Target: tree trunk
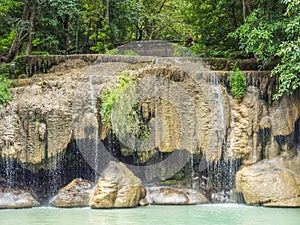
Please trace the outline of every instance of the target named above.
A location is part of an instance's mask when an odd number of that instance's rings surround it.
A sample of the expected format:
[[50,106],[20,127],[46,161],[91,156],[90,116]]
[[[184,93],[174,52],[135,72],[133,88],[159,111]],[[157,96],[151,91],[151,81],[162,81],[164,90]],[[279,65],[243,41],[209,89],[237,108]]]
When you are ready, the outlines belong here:
[[245,22],[247,17],[253,10],[253,6],[251,2],[251,0],[242,0],[243,6],[243,12],[244,22]]
[[36,21],[40,16],[40,14],[44,5],[44,4],[48,2],[46,0],[32,1],[26,0],[24,4],[24,6],[21,18],[17,25],[16,36],[12,44],[8,54],[7,57],[7,61],[9,62],[13,60],[19,52],[20,48],[21,50],[22,45],[26,40],[26,38],[28,42],[27,44],[25,53],[30,55],[32,47],[32,42],[34,37],[34,33],[33,32],[35,27]]
[[36,5],[37,4],[33,3],[32,8],[32,12],[30,18],[30,27],[28,33],[29,34],[26,50],[25,54],[27,55],[31,55],[30,54],[32,50],[32,43],[34,36],[34,28],[36,16]]
[[141,41],[143,37],[143,28],[138,26],[138,24],[134,25],[136,26],[136,30],[135,34],[136,38],[137,41]]
[[230,14],[232,22],[232,29],[235,30],[238,26],[237,18],[236,17],[234,8],[232,7],[230,10]]
[[243,13],[244,23],[246,20],[246,4],[245,0],[242,0],[243,6]]
[[23,43],[27,37],[28,35],[28,21],[30,17],[30,6],[26,1],[25,3],[22,14],[21,20],[18,22],[17,27],[16,36],[10,48],[9,52],[7,56],[7,60],[8,62],[13,60],[18,53]]
[[104,16],[106,24],[109,24],[109,0],[104,0]]

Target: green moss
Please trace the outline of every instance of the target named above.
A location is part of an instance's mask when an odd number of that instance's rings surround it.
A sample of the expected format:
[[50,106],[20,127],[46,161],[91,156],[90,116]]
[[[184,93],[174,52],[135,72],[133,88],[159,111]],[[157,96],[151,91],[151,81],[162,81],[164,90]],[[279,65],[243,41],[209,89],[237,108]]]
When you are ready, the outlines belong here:
[[33,51],[29,54],[32,55],[49,55],[49,52],[45,51]]
[[125,50],[123,54],[123,55],[130,56],[138,56],[140,55],[132,50]]
[[13,88],[17,87],[21,87],[30,85],[31,83],[30,79],[26,78],[25,79],[17,78],[19,79],[14,79],[9,81],[9,83],[10,87],[14,87]]
[[114,55],[118,55],[119,53],[118,49],[114,48],[116,49],[106,50],[105,54]]

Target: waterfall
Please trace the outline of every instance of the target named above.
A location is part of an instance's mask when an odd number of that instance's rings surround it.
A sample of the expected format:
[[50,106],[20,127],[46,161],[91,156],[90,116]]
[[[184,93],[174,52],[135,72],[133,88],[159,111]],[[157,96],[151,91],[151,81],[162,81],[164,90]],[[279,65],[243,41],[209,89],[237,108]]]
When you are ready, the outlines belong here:
[[[14,155],[13,149],[12,151],[13,146],[13,142],[15,130],[13,123],[13,117],[12,115],[8,115],[6,119],[6,130],[5,134],[6,138],[5,149],[2,150],[2,155],[5,167],[4,170],[4,176],[5,182],[7,187],[10,188],[14,187],[15,183],[15,179],[14,162],[13,153]],[[10,109],[13,110],[13,108]]]
[[235,172],[237,172],[233,169],[234,167],[234,160],[233,162],[234,156],[234,150],[233,152],[234,144],[234,129],[235,127],[234,122],[234,118],[233,107],[232,100],[231,98],[230,103],[230,138],[228,150],[228,158],[227,156],[229,163],[229,185],[231,188],[234,184],[234,180]]
[[[94,149],[95,154],[94,159],[94,165],[95,165],[94,169],[96,172],[96,174],[94,182],[96,183],[100,174],[97,174],[99,169],[99,161],[100,163],[98,152],[98,148],[99,138],[98,129],[94,129],[93,128],[92,134],[90,134],[89,137],[93,143],[92,146],[94,146],[95,150]],[[94,76],[89,76],[89,81],[90,87],[88,91],[89,95],[90,105],[90,111],[94,116],[98,114],[96,106],[97,102],[96,94],[94,90],[93,77]],[[96,124],[94,124],[96,128],[98,128],[98,123]],[[92,137],[90,136],[91,135],[92,135]]]
[[[109,161],[121,161],[147,184],[156,185],[159,181],[165,184],[180,185],[206,191],[207,196],[218,198],[222,201],[228,201],[228,196],[235,185],[235,175],[243,161],[245,166],[267,157],[272,153],[276,158],[282,147],[288,148],[289,141],[299,145],[300,122],[288,117],[291,127],[295,122],[295,131],[288,136],[280,131],[286,127],[287,121],[282,121],[282,124],[276,125],[287,111],[292,118],[292,111],[286,110],[288,105],[283,107],[281,102],[276,105],[261,98],[261,90],[254,86],[260,82],[251,77],[244,100],[238,103],[229,92],[227,80],[229,72],[213,71],[204,65],[200,59],[176,58],[152,58],[116,56],[106,56],[91,66],[73,83],[75,75],[66,74],[60,77],[56,75],[55,79],[62,79],[63,82],[54,81],[48,85],[25,87],[19,88],[15,93],[18,98],[14,103],[15,111],[10,105],[5,108],[1,106],[0,111],[4,116],[0,120],[1,174],[0,180],[10,188],[15,188],[15,183],[24,184],[47,195],[56,195],[57,190],[75,178],[89,179],[96,182]],[[133,85],[120,94],[123,104],[115,104],[111,114],[112,125],[109,132],[102,127],[100,111],[101,103],[100,92],[114,87],[124,71],[133,76]],[[70,84],[62,93],[72,92],[72,99],[61,100],[64,95],[54,91]],[[24,102],[20,100],[27,93],[41,95],[34,101]],[[36,103],[44,97],[52,101],[49,105]],[[39,128],[46,130],[42,136]],[[130,91],[136,94],[132,99]],[[118,136],[118,132],[123,134],[123,138]],[[276,143],[278,148],[271,148]],[[298,113],[297,104],[294,111]],[[63,107],[64,103],[70,107]],[[264,85],[262,89],[267,89]]]
[[216,77],[216,76],[215,72],[211,72],[211,83],[210,85],[213,98],[214,99],[210,99],[213,101],[213,106],[217,106],[213,108],[214,113],[213,114],[214,118],[215,117],[213,120],[216,124],[213,126],[217,126],[218,131],[217,132],[219,141],[222,147],[225,142],[226,125],[224,108],[225,108],[222,91],[219,85],[219,81]]

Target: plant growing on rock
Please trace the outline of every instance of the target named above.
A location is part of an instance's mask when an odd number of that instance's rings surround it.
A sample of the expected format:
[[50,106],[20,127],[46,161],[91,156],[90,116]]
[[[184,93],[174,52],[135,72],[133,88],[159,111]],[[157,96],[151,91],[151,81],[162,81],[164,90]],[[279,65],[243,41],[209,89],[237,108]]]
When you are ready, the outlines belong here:
[[7,77],[9,68],[9,64],[4,64],[0,69],[0,105],[6,102],[11,100],[12,98],[10,91],[9,81]]
[[241,101],[244,95],[244,93],[246,89],[246,78],[240,69],[236,66],[234,66],[232,70],[231,69],[229,78],[230,86],[230,91],[238,101]]
[[[149,136],[149,132],[147,124],[143,121],[139,106],[137,90],[134,85],[130,85],[137,79],[129,73],[131,72],[123,72],[119,78],[116,85],[112,88],[108,90],[103,92],[99,97],[101,100],[101,106],[100,111],[101,119],[103,126],[109,130],[116,129],[112,131],[118,136],[122,138],[129,134],[133,134],[135,138],[145,138]],[[112,126],[112,120],[114,120],[113,122],[118,123],[118,125],[114,127]]]

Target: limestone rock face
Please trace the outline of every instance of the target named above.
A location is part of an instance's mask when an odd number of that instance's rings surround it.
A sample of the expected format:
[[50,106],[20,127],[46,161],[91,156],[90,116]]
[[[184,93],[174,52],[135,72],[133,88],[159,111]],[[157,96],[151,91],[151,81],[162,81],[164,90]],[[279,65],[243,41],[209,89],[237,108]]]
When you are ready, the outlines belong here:
[[[34,76],[29,79],[18,79],[22,86],[15,85],[11,90],[14,100],[0,106],[0,150],[1,158],[14,158],[23,166],[35,172],[41,169],[54,169],[70,142],[75,141],[78,148],[89,165],[95,169],[94,150],[85,143],[116,143],[121,150],[122,155],[146,165],[159,165],[143,171],[142,177],[147,181],[163,180],[174,175],[173,165],[186,164],[191,159],[183,160],[179,157],[174,160],[163,160],[161,164],[155,164],[159,159],[154,158],[159,154],[173,156],[178,152],[186,152],[205,157],[206,161],[217,163],[224,161],[236,160],[238,168],[242,162],[245,167],[238,174],[237,184],[249,203],[257,197],[258,189],[263,189],[263,184],[269,186],[274,183],[272,178],[282,180],[282,184],[278,184],[279,189],[294,191],[288,188],[296,185],[298,177],[287,171],[295,170],[295,166],[284,169],[290,163],[290,159],[299,153],[300,145],[300,93],[298,89],[292,96],[284,96],[278,101],[272,101],[275,79],[270,77],[269,71],[242,71],[247,79],[247,89],[241,102],[237,101],[229,91],[229,71],[211,71],[200,59],[182,58],[164,58],[113,56],[94,55],[90,60],[79,60],[58,66],[52,73]],[[101,103],[100,94],[109,86],[114,87],[119,77],[124,71],[134,75],[134,82],[138,95],[133,102],[140,108],[137,122],[144,122],[140,127],[126,117],[118,115],[134,115],[130,112],[123,112],[118,104],[111,116],[115,115],[111,128],[104,127],[99,114]],[[94,197],[94,208],[126,207],[135,205],[138,197],[123,188],[129,181],[122,178],[121,166],[116,164],[111,175],[106,174],[98,183],[97,193]],[[264,204],[284,204],[289,205],[298,204],[298,196],[290,196],[283,199],[276,197],[278,193],[274,190],[274,199],[257,198]],[[271,160],[280,156],[285,163],[277,171],[266,167],[269,175],[262,171],[252,178],[253,169],[275,164]],[[250,179],[264,180],[256,188],[252,188]],[[131,194],[134,201],[124,200],[121,193]],[[129,130],[126,135],[120,136],[122,129]],[[96,61],[87,68],[87,62]],[[120,123],[120,118],[125,120],[124,124]],[[119,139],[110,141],[109,137]],[[292,181],[286,181],[288,176]],[[106,151],[110,157],[110,152]]]
[[157,205],[186,205],[201,204],[208,203],[207,199],[204,195],[197,191],[192,189],[182,189],[170,187],[149,187],[145,189],[147,190],[147,192],[146,199],[142,202],[146,202],[150,204]]
[[88,207],[90,203],[90,201],[92,194],[94,185],[93,182],[85,180],[79,179],[75,179],[63,188],[59,190],[58,194],[51,199],[49,203],[51,206],[58,207],[66,208],[75,207]]
[[278,157],[272,160],[265,160],[250,166],[242,168],[236,175],[236,185],[237,191],[242,193],[247,204],[261,204],[265,206],[294,207],[300,207],[300,156],[297,156],[290,160],[286,160],[281,157]]
[[[95,137],[95,134],[89,131],[99,129],[97,118],[98,118],[98,113],[95,105],[103,84],[112,79],[116,75],[118,70],[127,64],[147,61],[151,62],[152,59],[146,57],[141,59],[132,57],[131,58],[119,56],[114,57],[95,55],[86,60],[82,60],[78,59],[71,61],[60,59],[58,61],[68,61],[57,66],[52,73],[46,74],[39,74],[27,79],[20,79],[20,82],[14,81],[16,87],[11,89],[13,100],[0,107],[0,152],[2,157],[15,158],[21,163],[28,165],[33,170],[54,168],[72,138],[77,139],[81,139]],[[87,61],[94,61],[98,58],[99,62],[94,65],[87,66]],[[52,158],[56,160],[47,160]],[[52,162],[47,164],[43,162]]]
[[[139,97],[143,119],[148,122],[151,131],[149,149],[140,153],[141,162],[146,162],[155,153],[155,149],[165,153],[172,152],[177,149],[183,149],[192,153],[197,153],[201,150],[205,155],[207,160],[218,162],[221,157],[222,149],[226,143],[225,158],[244,159],[243,163],[249,165],[261,160],[262,151],[266,149],[266,158],[270,159],[278,156],[281,150],[288,149],[274,137],[279,136],[286,137],[293,134],[296,122],[300,116],[300,102],[299,91],[290,97],[284,97],[278,102],[272,102],[264,96],[272,96],[273,81],[267,72],[248,71],[243,72],[247,78],[247,89],[242,102],[237,102],[227,90],[228,71],[212,71],[200,61],[189,59],[176,59],[172,58],[156,59],[149,57],[99,56],[90,56],[91,60],[79,60],[58,66],[52,74],[39,75],[27,80],[28,85],[12,88],[13,100],[4,106],[0,106],[0,148],[2,157],[11,157],[16,158],[22,163],[34,166],[45,162],[48,158],[60,156],[72,138],[79,139],[95,137],[106,138],[107,131],[102,127],[97,106],[97,99],[106,83],[115,83],[122,70],[130,68],[137,78]],[[270,129],[270,142],[266,141],[267,146],[263,146],[259,139],[260,132],[265,129]],[[124,137],[123,146],[131,147],[131,142],[140,143],[137,139]],[[133,154],[133,150],[123,148],[122,153],[128,155]],[[87,67],[87,62],[95,60],[94,64]],[[54,165],[42,165],[49,168]]]
[[39,206],[39,203],[29,192],[20,190],[9,191],[11,190],[5,191],[5,190],[0,192],[0,209],[10,209],[29,208]]
[[102,178],[99,179],[91,204],[91,208],[123,208],[134,207],[138,205],[143,190],[141,184],[141,180],[132,173],[123,163],[111,161],[106,169],[102,172]]
[[45,159],[59,156],[70,141],[72,134],[72,105],[75,88],[82,76],[83,70],[65,72],[64,76],[60,73],[41,76],[37,76],[31,79],[28,86],[17,87],[12,89],[13,100],[0,108],[1,119],[0,120],[0,141],[1,157],[7,157],[16,158],[22,163],[26,163],[36,169],[42,167],[47,168],[56,166],[54,165],[42,165]]

